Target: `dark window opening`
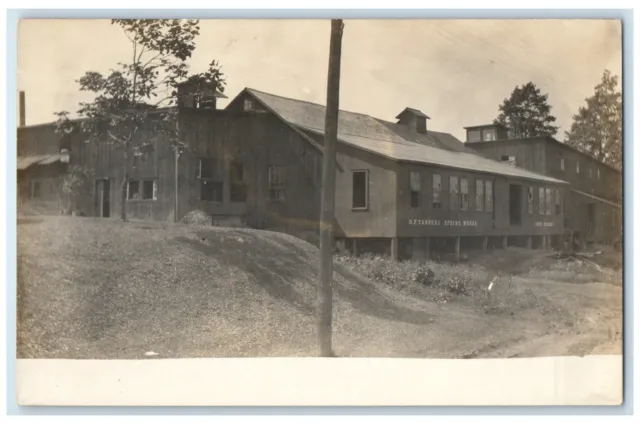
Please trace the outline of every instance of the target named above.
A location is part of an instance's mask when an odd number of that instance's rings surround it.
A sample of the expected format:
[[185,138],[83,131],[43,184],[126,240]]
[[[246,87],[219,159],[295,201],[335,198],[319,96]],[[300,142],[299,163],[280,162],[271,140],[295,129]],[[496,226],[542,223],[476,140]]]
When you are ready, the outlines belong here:
[[484,181],[482,180],[476,180],[476,211],[483,211],[484,199]]
[[354,171],[352,175],[352,209],[365,209],[368,207],[367,196],[367,182],[368,176],[367,171]]
[[420,206],[421,179],[421,175],[419,171],[410,171],[410,206],[415,208]]
[[450,210],[454,211],[458,209],[459,201],[459,186],[458,177],[454,176],[450,176],[449,181],[449,193],[450,195],[449,200],[449,204]]
[[434,174],[433,177],[433,198],[432,202],[434,210],[435,209],[440,209],[441,207],[441,176],[438,174]]
[[145,199],[153,199],[154,197],[154,181],[144,181],[143,184],[143,189],[142,198]]
[[131,200],[138,200],[140,199],[139,186],[139,181],[134,180],[130,180],[128,183],[128,199]]
[[41,182],[39,181],[33,181],[31,185],[31,195],[30,197],[34,199],[41,198],[42,196],[41,186]]
[[461,198],[460,209],[464,211],[468,210],[469,208],[469,192],[468,179],[464,178],[461,178],[460,183]]
[[201,180],[200,185],[200,199],[203,201],[208,201],[223,202],[223,183],[218,181],[205,180]]
[[127,188],[127,200],[156,200],[157,196],[157,184],[156,180],[129,180]]
[[284,168],[281,166],[270,166],[268,178],[269,178],[269,194],[270,200],[284,200]]
[[199,159],[199,160],[197,177],[203,179],[210,178],[214,178],[215,161],[214,159],[204,158]]
[[493,186],[492,181],[485,181],[485,210],[488,212],[493,212]]
[[243,164],[236,162],[232,162],[230,165],[230,202],[245,202],[247,195],[247,188],[244,179]]

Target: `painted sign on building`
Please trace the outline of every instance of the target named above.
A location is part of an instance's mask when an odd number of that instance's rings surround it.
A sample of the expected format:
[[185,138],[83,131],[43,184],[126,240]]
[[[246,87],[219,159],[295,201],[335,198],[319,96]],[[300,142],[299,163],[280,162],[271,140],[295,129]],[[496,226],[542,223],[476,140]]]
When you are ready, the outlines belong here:
[[409,220],[409,225],[434,226],[460,226],[467,227],[471,226],[474,227],[478,226],[477,221],[469,220],[462,220],[464,221],[456,220],[443,220],[445,221],[437,220],[410,219]]
[[535,225],[537,227],[552,227],[554,226],[553,222],[536,222]]

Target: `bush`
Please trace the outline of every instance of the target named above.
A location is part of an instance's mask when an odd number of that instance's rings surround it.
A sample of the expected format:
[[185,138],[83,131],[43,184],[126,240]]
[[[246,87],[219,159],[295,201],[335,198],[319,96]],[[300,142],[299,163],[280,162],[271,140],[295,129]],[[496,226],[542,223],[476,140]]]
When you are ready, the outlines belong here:
[[359,257],[354,257],[342,255],[336,257],[336,261],[343,264],[372,281],[382,283],[399,290],[411,292],[422,297],[432,298],[436,301],[448,302],[452,297],[477,293],[486,290],[488,276],[485,270],[477,265],[463,264],[449,264],[426,261],[394,261],[387,257],[376,256],[369,254],[365,254]]
[[181,220],[182,223],[190,225],[209,225],[213,222],[211,216],[200,210],[193,210],[186,214]]

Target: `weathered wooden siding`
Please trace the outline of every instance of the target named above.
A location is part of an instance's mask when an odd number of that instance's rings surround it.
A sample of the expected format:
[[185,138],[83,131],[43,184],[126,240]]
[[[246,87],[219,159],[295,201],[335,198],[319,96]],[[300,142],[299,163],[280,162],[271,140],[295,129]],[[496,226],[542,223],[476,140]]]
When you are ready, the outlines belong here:
[[55,133],[55,129],[54,125],[45,125],[47,124],[28,127],[22,127],[17,129],[17,156],[56,154],[60,152],[61,144],[61,136]]
[[[180,124],[185,140],[192,150],[180,159],[180,207],[182,215],[193,209],[200,209],[212,214],[229,215],[245,215],[248,224],[255,227],[277,229],[288,232],[307,231],[317,231],[319,210],[319,181],[317,169],[306,165],[320,163],[320,153],[298,134],[270,114],[224,113],[191,111],[183,113]],[[223,202],[204,201],[200,199],[199,182],[196,176],[199,157],[214,159],[217,165],[216,177],[223,182]],[[229,166],[234,161],[243,164],[244,180],[247,186],[247,202],[230,202]],[[284,200],[269,200],[268,166],[284,166]]]
[[482,155],[488,158],[500,161],[502,156],[515,156],[517,166],[538,173],[544,174],[546,165],[545,147],[543,140],[529,139],[525,140],[509,140],[509,142],[496,141],[469,143],[467,145],[473,148]]
[[[18,208],[26,207],[28,210],[42,214],[53,215],[58,215],[63,208],[67,207],[67,199],[63,194],[61,190],[61,179],[66,171],[66,164],[55,164],[35,167],[22,171],[18,171],[17,178],[17,196]],[[38,182],[40,188],[38,197],[31,197],[33,182]]]
[[[396,237],[396,175],[394,162],[341,144],[338,148],[337,158],[336,193],[335,202],[337,227],[337,235],[351,238]],[[352,178],[352,171],[367,170],[369,175],[368,186],[368,208],[364,210],[352,210],[353,185]]]
[[[557,143],[548,142],[546,148],[546,164],[545,173],[550,176],[568,181],[576,189],[617,203],[621,203],[622,193],[622,181],[621,174],[596,160]],[[561,158],[564,158],[565,166],[564,170],[561,169]],[[577,173],[577,163],[580,163],[580,169]],[[598,178],[598,170],[601,174]]]

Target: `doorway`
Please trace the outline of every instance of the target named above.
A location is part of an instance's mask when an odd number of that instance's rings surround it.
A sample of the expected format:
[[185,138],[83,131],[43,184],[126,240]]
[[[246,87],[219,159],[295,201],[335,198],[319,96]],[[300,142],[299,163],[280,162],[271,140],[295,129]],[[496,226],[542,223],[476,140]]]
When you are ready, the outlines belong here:
[[595,229],[596,221],[595,205],[594,203],[591,203],[587,204],[587,235],[593,235]]
[[95,216],[105,218],[110,218],[110,179],[100,179],[95,181]]
[[511,226],[518,226],[522,224],[522,185],[510,184],[509,189],[509,217]]

